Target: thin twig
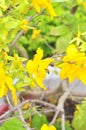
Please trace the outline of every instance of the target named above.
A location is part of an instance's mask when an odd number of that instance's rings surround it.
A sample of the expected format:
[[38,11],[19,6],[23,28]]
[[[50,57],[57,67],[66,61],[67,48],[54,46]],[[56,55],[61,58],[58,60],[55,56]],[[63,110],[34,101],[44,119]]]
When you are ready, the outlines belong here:
[[12,48],[17,42],[23,34],[24,32],[25,31],[21,30],[16,37],[12,43],[9,48],[12,49]]
[[31,130],[31,128],[29,128],[29,127],[25,121],[23,116],[21,108],[17,108],[19,109],[17,110],[19,114],[19,117],[23,124],[24,128],[26,128],[26,130]]
[[21,55],[21,56],[27,58],[25,59],[29,59],[28,55],[26,51],[23,46],[20,46],[20,44],[15,44],[15,46],[14,46],[18,51]]
[[7,102],[10,108],[12,109],[13,107],[10,101],[8,94],[7,93],[6,98]]
[[51,50],[54,51],[55,50],[51,45],[46,42],[43,43]]
[[61,116],[62,118],[62,130],[65,130],[65,113],[63,112]]
[[74,87],[75,86],[73,86],[69,88],[66,86],[69,84],[65,84],[65,90],[66,90],[64,94],[60,97],[58,102],[57,109],[53,118],[51,122],[50,121],[50,125],[54,124],[56,120],[56,119],[60,112],[64,113],[64,104],[66,100],[68,97],[69,95],[70,97],[71,91]]
[[0,120],[0,124],[1,124],[9,119],[8,117],[8,119],[4,119]]
[[[58,96],[58,93],[57,93],[59,89],[60,87],[61,89],[61,83],[57,88],[51,91],[49,90],[44,91],[40,91],[34,90],[36,91],[28,90],[25,92],[26,95],[30,95],[38,97],[42,96],[43,92],[45,96],[47,96],[57,94]],[[21,92],[20,95],[21,96],[24,92]]]
[[[20,38],[24,33],[24,30],[21,30],[16,37],[12,43],[9,48],[11,49],[16,43],[17,45],[17,43]],[[27,19],[29,23],[30,22],[36,18],[37,17],[41,15],[41,13],[42,15],[44,11],[41,11],[41,12],[32,17],[33,16],[29,16]]]
[[50,125],[54,124],[59,113],[59,111],[58,109],[55,113],[55,114],[52,120],[49,125]]
[[50,125],[54,124],[56,120],[56,119],[60,112],[62,112],[63,114],[64,110],[64,104],[66,100],[70,94],[69,90],[67,90],[60,98],[58,102],[57,109],[53,118],[51,122],[50,121]]
[[53,109],[47,109],[49,110],[45,110],[39,111],[42,113],[46,113],[55,112],[57,110]]
[[25,101],[24,101],[17,106],[16,106],[13,108],[9,110],[2,115],[1,114],[0,119],[2,119],[8,117],[10,113],[14,112],[19,108],[20,108],[25,104],[29,102],[33,103],[37,103],[41,104],[45,106],[47,106],[51,108],[56,109],[56,106],[47,102],[36,99],[31,100],[33,99],[29,99]]

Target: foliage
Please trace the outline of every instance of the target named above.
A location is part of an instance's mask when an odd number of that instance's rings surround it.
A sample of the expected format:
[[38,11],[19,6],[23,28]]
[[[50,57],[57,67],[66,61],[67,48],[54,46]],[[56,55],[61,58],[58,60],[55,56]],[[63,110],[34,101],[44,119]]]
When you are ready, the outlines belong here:
[[[22,36],[19,40],[18,45],[21,45],[25,48],[27,48],[27,52],[30,58],[34,57],[33,56],[33,55],[38,47],[42,48],[44,52],[44,57],[46,57],[52,54],[53,54],[55,46],[55,43],[54,43],[56,39],[56,37],[53,37],[50,33],[50,29],[51,31],[52,27],[56,25],[57,21],[56,19],[49,19],[51,18],[47,16],[43,14],[38,17],[40,18],[37,18],[32,21],[31,20],[31,25],[34,25],[35,29],[33,30],[28,31],[26,35],[27,36]],[[40,33],[38,34],[39,35],[35,34],[35,38],[31,38],[33,37],[34,30],[39,30]],[[35,26],[38,25],[37,27]],[[12,54],[12,51],[11,52]]]
[[[46,57],[52,54],[56,51],[59,53],[65,53],[67,46],[68,48],[69,43],[73,37],[74,39],[76,35],[78,30],[78,26],[79,24],[80,32],[82,33],[86,31],[84,27],[86,26],[85,19],[86,21],[85,12],[85,11],[83,7],[79,5],[80,6],[78,6],[76,1],[72,0],[73,1],[68,0],[68,1],[60,3],[59,2],[55,3],[53,3],[53,6],[55,9],[57,16],[55,19],[51,19],[47,16],[42,14],[42,15],[39,16],[39,18],[37,18],[32,21],[31,20],[31,25],[34,25],[35,28],[40,30],[40,34],[34,39],[31,39],[32,34],[33,36],[33,31],[35,30],[28,31],[26,37],[22,36],[19,41],[19,46],[21,43],[23,47],[27,48],[27,53],[28,53],[30,58],[32,58],[34,53],[35,53],[35,50],[39,47],[43,48],[44,52],[44,53]],[[85,40],[86,42],[86,39]]]
[[[57,130],[61,130],[62,129],[61,126],[61,119],[60,118],[56,121],[55,126]],[[67,120],[65,123],[65,129],[68,130],[72,130],[72,129],[69,122]]]
[[86,125],[85,120],[86,122],[86,115],[85,117],[86,113],[86,100],[85,100],[81,103],[83,104],[77,105],[75,113],[74,118],[72,122],[72,127],[73,125],[74,130],[81,130],[81,129],[85,130],[86,129]]
[[65,57],[64,55],[63,62],[64,63],[60,64],[61,69],[61,73],[60,74],[62,79],[67,78],[68,78],[69,82],[72,82],[75,78],[81,80],[85,85],[86,83],[85,75],[86,71],[85,73],[86,58],[85,53],[83,53],[79,51],[78,50],[75,45],[70,45],[67,49],[67,53]]
[[32,127],[36,129],[36,130],[40,130],[41,126],[44,124],[48,124],[48,122],[45,115],[43,115],[39,114],[41,115],[35,114],[32,119]]
[[[53,18],[53,15],[55,15],[54,11],[50,2],[45,1],[42,3],[40,0],[40,4],[36,3],[36,1],[32,1],[32,5],[28,0],[19,1],[21,0],[13,1],[8,1],[10,0],[4,1],[4,0],[0,2],[0,6],[1,14],[2,19],[0,20],[1,24],[0,33],[0,50],[1,54],[0,63],[1,64],[3,64],[3,68],[2,65],[1,66],[1,78],[1,88],[0,88],[2,92],[0,96],[1,97],[5,96],[7,93],[9,88],[9,90],[11,90],[14,102],[15,102],[15,106],[17,104],[17,100],[16,93],[18,91],[23,91],[24,89],[23,87],[30,84],[30,79],[27,74],[27,69],[23,66],[24,62],[26,59],[20,57],[16,54],[14,52],[14,56],[9,56],[5,51],[9,52],[8,43],[10,44],[12,42],[16,35],[19,31],[19,30],[23,30],[23,33],[26,33],[29,28],[31,29],[33,28],[29,26],[29,23],[27,17],[28,7],[33,6],[38,7],[36,9],[40,8],[41,6],[44,8],[48,9],[48,10]],[[37,81],[40,87],[40,83],[43,87],[42,82],[45,76],[44,74],[43,78],[38,81],[37,79]],[[50,59],[48,62],[48,58],[45,62],[46,66],[44,69],[47,68],[47,67],[51,61]],[[50,7],[53,10],[50,12]],[[3,56],[5,56],[5,58],[3,61]],[[34,5],[37,4],[39,4],[38,5]],[[39,62],[41,61],[42,63],[41,59]],[[3,80],[5,79],[6,81]],[[45,6],[44,5],[45,2]],[[37,6],[39,5],[39,7]],[[41,73],[43,73],[42,71]],[[47,2],[47,5],[46,3]],[[20,13],[17,13],[18,12]]]
[[3,124],[0,128],[0,130],[25,130],[25,129],[22,124],[22,122],[17,118],[13,117],[11,118],[5,122]]

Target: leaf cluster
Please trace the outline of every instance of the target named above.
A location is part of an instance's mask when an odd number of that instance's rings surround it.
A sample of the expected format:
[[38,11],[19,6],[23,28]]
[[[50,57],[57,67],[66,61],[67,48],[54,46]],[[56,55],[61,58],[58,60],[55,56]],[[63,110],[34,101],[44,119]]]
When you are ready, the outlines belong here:
[[86,100],[85,100],[81,103],[83,104],[77,105],[75,113],[74,118],[72,122],[72,127],[73,125],[74,130],[81,130],[81,129],[85,130],[86,128],[86,122],[85,124],[86,118]]

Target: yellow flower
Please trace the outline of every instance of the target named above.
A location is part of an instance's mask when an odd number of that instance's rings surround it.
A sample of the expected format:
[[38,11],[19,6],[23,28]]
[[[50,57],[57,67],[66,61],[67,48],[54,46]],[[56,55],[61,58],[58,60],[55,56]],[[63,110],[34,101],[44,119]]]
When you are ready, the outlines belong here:
[[24,32],[27,32],[28,28],[28,20],[25,19],[20,21],[20,25],[19,25],[22,30],[24,30]]
[[86,62],[80,69],[80,71],[79,69],[77,73],[80,73],[78,75],[78,79],[81,80],[86,86]]
[[85,62],[86,58],[85,54],[80,52],[79,51],[76,47],[75,45],[70,45],[67,49],[66,53],[68,54],[65,56],[64,55],[63,61],[68,63],[68,62],[72,64],[74,63],[79,64],[81,64]]
[[86,8],[86,2],[82,2],[82,4],[84,8],[85,10]]
[[23,61],[26,61],[26,59],[18,56],[19,55],[15,53],[13,59],[12,64],[11,64],[13,71],[14,69],[19,70],[24,70],[25,69],[23,65]]
[[1,98],[7,94],[8,90],[10,90],[12,92],[13,100],[15,104],[16,105],[17,105],[17,101],[16,90],[12,84],[12,80],[11,77],[7,76],[4,69],[2,64],[0,64],[0,98]]
[[41,130],[56,130],[55,126],[51,125],[51,126],[46,125],[48,124],[43,124],[41,128]]
[[27,103],[23,105],[22,109],[25,110],[29,108],[30,107],[30,103]]
[[4,31],[5,36],[8,36],[8,31]]
[[63,63],[60,65],[61,69],[60,75],[61,79],[63,79],[68,78],[70,83],[71,82],[77,77],[77,71],[78,71],[80,67],[78,65],[76,66],[75,64],[69,63]]
[[40,34],[40,30],[34,29],[32,34],[31,39],[36,39],[39,35]]
[[62,68],[61,69],[60,75],[61,79],[63,79],[68,78],[69,80],[69,82],[71,82],[76,78],[80,80],[85,84],[86,84],[86,57],[84,53],[79,52],[79,51],[76,47],[75,45],[71,45],[67,48],[66,55],[65,57],[64,55],[63,62],[61,65],[58,66]]
[[82,0],[77,0],[78,4],[84,5],[83,6],[85,10],[86,8],[86,2],[80,1]]
[[46,70],[48,66],[50,63],[51,62],[54,60],[50,58],[44,59],[42,61],[43,55],[43,50],[39,48],[38,48],[37,52],[34,57],[33,60],[29,60],[26,65],[26,67],[33,80],[33,85],[39,84],[37,85],[40,87],[46,89],[44,85],[43,86],[43,81],[46,75]]
[[51,4],[50,0],[32,0],[32,2],[38,13],[39,12],[40,12],[41,7],[48,10],[48,11],[51,16],[52,17],[56,16],[56,14]]
[[82,32],[78,31],[77,37],[80,38],[81,34],[81,33]]
[[81,0],[77,0],[78,4],[82,4],[82,1]]

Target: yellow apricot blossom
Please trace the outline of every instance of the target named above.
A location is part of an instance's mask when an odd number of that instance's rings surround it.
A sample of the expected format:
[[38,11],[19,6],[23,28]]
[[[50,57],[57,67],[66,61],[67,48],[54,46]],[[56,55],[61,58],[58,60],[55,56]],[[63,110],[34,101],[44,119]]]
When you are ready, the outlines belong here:
[[[78,74],[78,79],[83,82],[86,85],[86,63],[81,67],[80,70],[79,69],[77,73]],[[79,74],[78,73],[79,73]]]
[[11,68],[12,66],[12,69],[15,69],[18,70],[16,69],[20,70],[18,69],[23,70],[25,69],[22,63],[24,62],[22,61],[26,61],[26,59],[18,56],[18,54],[14,53],[14,55],[13,60],[11,66],[12,64]]
[[28,109],[30,107],[30,103],[29,102],[25,104],[24,104],[22,108],[24,110]]
[[32,34],[31,39],[36,39],[39,35],[40,34],[40,30],[36,29],[34,29]]
[[27,32],[28,28],[28,20],[24,19],[25,20],[21,20],[19,25],[22,30],[24,30],[24,32]]
[[60,64],[61,70],[60,76],[62,80],[63,79],[68,78],[70,83],[71,82],[75,79],[75,78],[81,80],[85,85],[86,83],[86,58],[85,53],[81,53],[77,48],[75,45],[71,45],[67,48],[66,55],[65,57],[64,55],[63,61],[64,62]]
[[8,36],[8,31],[4,31],[5,36]]
[[48,11],[51,16],[52,17],[56,16],[56,14],[51,4],[50,0],[32,0],[33,6],[36,8],[37,12],[40,12],[41,7],[48,10]]
[[86,8],[86,2],[81,0],[77,0],[78,4],[84,5],[83,6],[85,10]]
[[71,45],[67,48],[66,53],[68,55],[64,56],[63,61],[68,63],[69,62],[73,64],[74,63],[79,64],[83,64],[86,60],[86,58],[85,53],[80,52],[75,45]]
[[47,124],[43,124],[41,128],[41,130],[56,130],[55,126],[54,125],[48,126]]
[[39,87],[46,89],[43,83],[43,81],[46,76],[46,70],[48,66],[50,63],[51,62],[54,60],[51,58],[42,59],[43,57],[43,50],[39,48],[38,47],[37,52],[34,57],[33,60],[29,60],[26,65],[26,67],[28,71],[32,78],[32,81],[31,81],[34,87],[35,85],[36,87],[36,83]]
[[0,63],[0,98],[1,98],[7,94],[7,93],[9,89],[12,93],[14,104],[17,105],[17,101],[16,90],[12,84],[12,80],[11,77],[8,76],[5,71],[3,67],[3,64]]
[[83,2],[82,4],[85,10],[86,10],[86,2]]

